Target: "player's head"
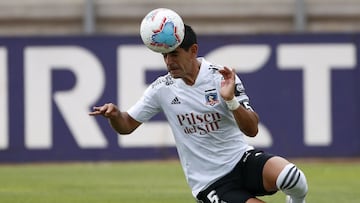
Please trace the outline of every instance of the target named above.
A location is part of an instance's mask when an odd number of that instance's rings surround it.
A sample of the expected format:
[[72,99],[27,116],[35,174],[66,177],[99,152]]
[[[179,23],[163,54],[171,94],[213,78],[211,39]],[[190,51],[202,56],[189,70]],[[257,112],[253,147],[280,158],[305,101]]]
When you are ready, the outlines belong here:
[[199,65],[197,60],[198,48],[196,35],[191,26],[185,25],[185,33],[184,38],[182,42],[179,47],[177,47],[174,51],[167,53],[163,53],[164,60],[166,65],[169,72],[173,78],[182,78],[187,84],[187,82],[191,83],[193,81],[188,79],[196,74],[192,74],[199,69]]
[[185,33],[184,38],[182,42],[179,47],[187,51],[188,51],[190,47],[194,44],[197,44],[197,38],[196,34],[193,29],[189,25],[185,24],[184,27],[185,25]]

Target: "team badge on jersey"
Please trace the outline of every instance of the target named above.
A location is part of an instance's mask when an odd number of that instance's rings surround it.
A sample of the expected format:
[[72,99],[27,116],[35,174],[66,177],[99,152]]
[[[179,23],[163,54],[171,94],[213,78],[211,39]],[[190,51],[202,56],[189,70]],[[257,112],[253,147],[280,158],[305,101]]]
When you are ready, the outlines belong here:
[[210,105],[213,106],[218,103],[219,103],[219,101],[218,94],[215,92],[211,92],[213,93],[208,93],[205,95],[206,105]]

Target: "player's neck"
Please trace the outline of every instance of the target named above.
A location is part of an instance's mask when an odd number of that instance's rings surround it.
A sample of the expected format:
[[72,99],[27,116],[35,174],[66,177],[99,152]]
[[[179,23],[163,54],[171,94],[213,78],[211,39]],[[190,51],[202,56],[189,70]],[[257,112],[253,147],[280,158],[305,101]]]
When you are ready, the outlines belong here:
[[189,85],[190,86],[194,85],[198,76],[200,69],[201,63],[199,61],[195,60],[193,64],[193,68],[192,68],[190,73],[188,73],[186,77],[182,78],[185,84]]

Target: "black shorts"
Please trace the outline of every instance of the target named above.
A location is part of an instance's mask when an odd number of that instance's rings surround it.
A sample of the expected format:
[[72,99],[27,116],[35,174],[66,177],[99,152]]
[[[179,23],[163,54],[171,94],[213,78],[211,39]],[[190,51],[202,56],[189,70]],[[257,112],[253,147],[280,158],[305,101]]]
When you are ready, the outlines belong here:
[[228,203],[245,203],[249,199],[258,196],[270,195],[276,193],[276,191],[270,192],[265,191],[263,184],[263,168],[267,160],[268,160],[275,155],[265,153],[260,150],[251,150],[246,152],[238,163],[232,171],[211,185],[206,189],[200,192],[197,196],[198,202],[205,203],[216,203],[221,201]]

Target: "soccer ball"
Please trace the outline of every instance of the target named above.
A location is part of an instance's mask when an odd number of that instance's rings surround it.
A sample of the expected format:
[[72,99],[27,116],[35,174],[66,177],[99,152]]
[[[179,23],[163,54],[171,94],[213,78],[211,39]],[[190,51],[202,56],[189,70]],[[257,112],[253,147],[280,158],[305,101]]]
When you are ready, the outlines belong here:
[[143,42],[147,47],[153,51],[161,53],[167,53],[172,51],[176,49],[181,43],[183,41],[185,29],[184,28],[184,24],[182,18],[174,11],[170,9],[164,8],[159,8],[149,12],[143,19],[141,23],[140,30],[140,34]]

